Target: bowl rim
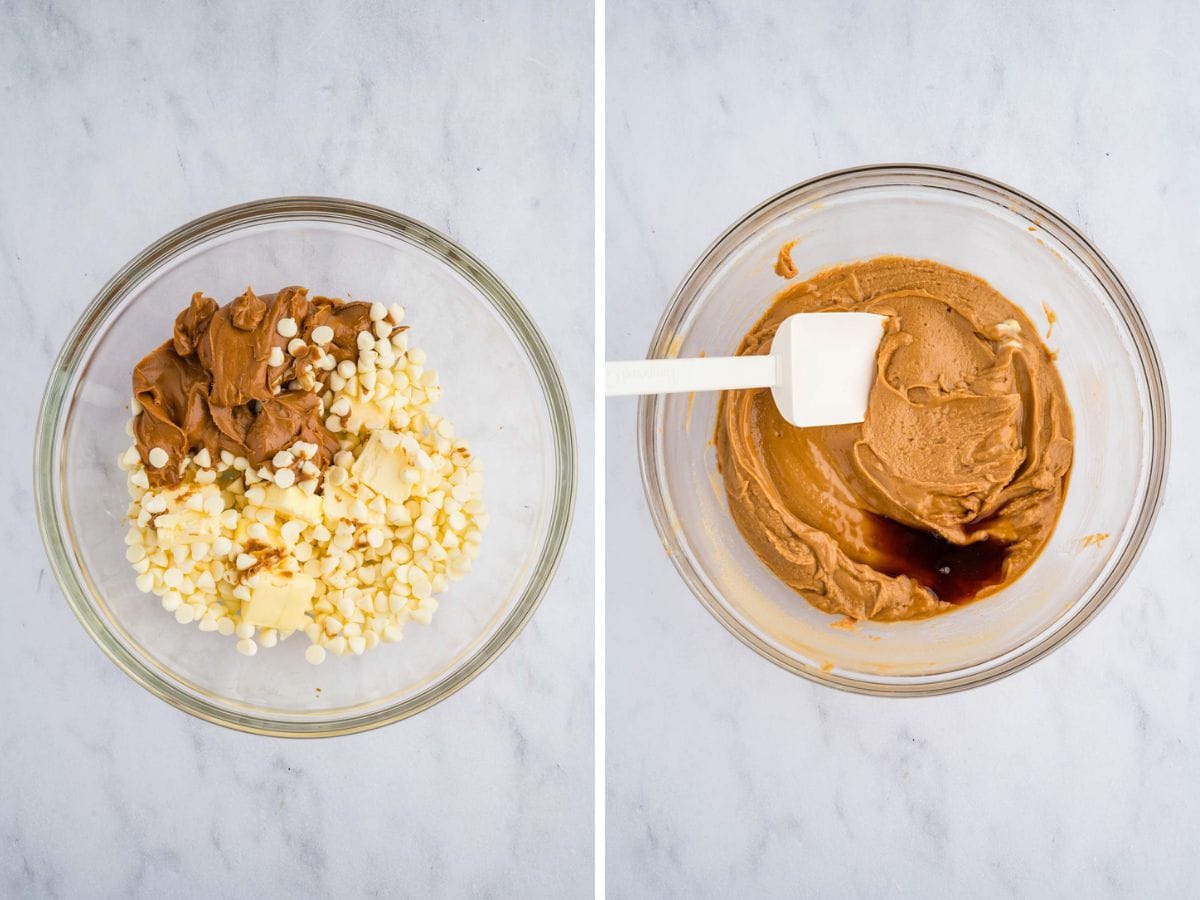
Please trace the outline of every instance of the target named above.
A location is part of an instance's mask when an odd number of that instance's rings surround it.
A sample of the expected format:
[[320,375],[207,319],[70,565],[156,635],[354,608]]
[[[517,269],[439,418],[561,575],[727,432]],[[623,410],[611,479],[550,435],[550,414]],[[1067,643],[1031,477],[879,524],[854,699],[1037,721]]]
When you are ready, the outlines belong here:
[[[474,255],[448,237],[416,219],[376,205],[341,198],[317,196],[283,196],[240,203],[199,216],[148,245],[117,271],[95,296],[73,326],[50,371],[38,415],[33,463],[35,505],[41,538],[55,577],[75,616],[107,657],[135,682],[174,707],[200,719],[239,731],[277,737],[328,737],[371,730],[413,716],[457,692],[493,662],[516,638],[540,603],[565,553],[577,496],[577,443],[568,394],[559,368],[544,337],[510,288]],[[209,240],[256,225],[297,221],[331,222],[369,229],[426,249],[480,291],[518,341],[533,370],[545,401],[554,443],[552,503],[539,553],[519,598],[491,636],[438,681],[392,705],[342,718],[278,719],[223,708],[164,678],[114,636],[75,572],[59,512],[61,496],[60,455],[70,388],[89,343],[130,291],[175,257]]]
[[745,626],[719,596],[710,591],[690,561],[691,556],[672,527],[656,462],[662,437],[655,426],[660,399],[656,394],[641,397],[638,410],[638,457],[643,489],[657,531],[674,567],[701,604],[738,640],[778,666],[811,681],[853,693],[893,697],[931,696],[955,692],[993,682],[1028,666],[1064,644],[1105,606],[1123,583],[1143,550],[1162,503],[1169,459],[1170,410],[1163,366],[1154,339],[1135,298],[1111,264],[1076,227],[1050,208],[1002,182],[964,170],[929,164],[867,164],[829,172],[793,185],[753,207],[711,243],[679,283],[658,324],[646,358],[669,358],[677,329],[696,303],[699,289],[715,269],[729,242],[741,241],[749,225],[783,207],[815,202],[835,194],[872,187],[905,186],[958,191],[1005,206],[1015,213],[1027,215],[1065,244],[1100,282],[1131,335],[1146,380],[1150,426],[1150,447],[1146,487],[1136,504],[1136,523],[1118,559],[1101,581],[1093,586],[1090,600],[1031,639],[987,661],[936,675],[890,676],[885,682],[823,671],[817,664],[799,661],[767,643]]

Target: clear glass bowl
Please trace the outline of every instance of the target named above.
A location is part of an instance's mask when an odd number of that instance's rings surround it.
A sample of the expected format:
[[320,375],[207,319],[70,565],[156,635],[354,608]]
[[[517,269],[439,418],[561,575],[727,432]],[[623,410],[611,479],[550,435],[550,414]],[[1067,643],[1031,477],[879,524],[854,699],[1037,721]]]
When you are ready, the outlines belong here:
[[942,693],[988,682],[1029,664],[1077,632],[1113,594],[1136,560],[1161,502],[1169,440],[1167,395],[1157,351],[1136,303],[1111,266],[1071,225],[1041,205],[1010,188],[968,173],[923,166],[877,166],[832,173],[794,187],[760,205],[723,235],[684,279],[658,327],[649,356],[730,355],[784,283],[772,271],[780,245],[796,239],[792,255],[801,277],[824,267],[889,254],[931,259],[978,274],[1018,305],[1045,331],[1050,325],[1044,303],[1057,319],[1047,345],[1059,352],[1058,364],[1074,414],[1076,445],[1071,482],[1057,530],[1033,566],[1009,588],[982,600],[925,621],[861,624],[852,630],[830,627],[836,619],[812,607],[773,575],[748,547],[731,519],[712,444],[718,394],[643,397],[639,411],[639,450],[644,486],[658,531],[678,572],[709,611],[743,642],[782,667],[818,682],[867,694],[914,695]]
[[[142,252],[107,284],[72,330],[49,378],[38,427],[35,472],[39,525],[54,572],[74,612],[105,653],[134,680],[173,705],[206,720],[247,731],[287,736],[320,736],[365,730],[405,718],[440,701],[474,677],[508,645],[533,613],[561,558],[573,509],[576,476],[574,434],[564,386],[550,351],[528,315],[508,289],[470,253],[418,222],[379,207],[325,198],[285,198],[249,203],[204,216],[166,236]],[[248,659],[235,652],[232,639],[177,624],[152,595],[139,593],[124,554],[126,486],[115,459],[125,446],[133,364],[170,334],[174,317],[197,289],[226,302],[250,285],[265,293],[292,283],[344,298],[399,302],[406,307],[412,345],[423,348],[445,387],[439,407],[484,463],[485,499],[491,518],[475,568],[445,594],[431,626],[410,625],[398,645],[383,645],[361,657],[331,658],[315,668],[304,661],[302,635]]]

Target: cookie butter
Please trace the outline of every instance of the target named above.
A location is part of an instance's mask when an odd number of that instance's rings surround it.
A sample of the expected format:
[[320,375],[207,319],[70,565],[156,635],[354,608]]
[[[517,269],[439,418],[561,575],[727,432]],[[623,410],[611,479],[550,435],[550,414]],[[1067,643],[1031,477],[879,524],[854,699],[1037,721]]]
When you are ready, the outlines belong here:
[[877,353],[877,374],[863,423],[800,430],[783,421],[767,389],[726,392],[720,400],[716,431],[717,458],[734,521],[754,551],[781,579],[821,610],[858,619],[893,620],[926,617],[1001,589],[1027,569],[1051,535],[1063,502],[1073,455],[1071,413],[1052,357],[1024,312],[979,278],[934,262],[892,256],[833,268],[785,288],[740,344],[739,354],[767,354],[777,327],[790,314],[819,311],[865,311],[891,317]]
[[[331,358],[329,365],[357,359],[356,335],[369,324],[370,304],[308,296],[305,287],[288,287],[272,295],[257,296],[251,289],[224,306],[198,292],[176,319],[173,336],[139,362],[133,373],[133,393],[144,414],[137,416],[134,436],[142,461],[151,464],[151,450],[161,449],[167,458],[146,466],[151,487],[177,486],[182,478],[180,465],[186,455],[203,449],[214,455],[224,449],[259,466],[298,441],[316,444],[318,451],[314,461],[323,471],[339,448],[337,439],[323,424],[318,392],[313,391],[330,370],[313,364],[318,355]],[[313,333],[322,328],[323,345],[313,340]]]

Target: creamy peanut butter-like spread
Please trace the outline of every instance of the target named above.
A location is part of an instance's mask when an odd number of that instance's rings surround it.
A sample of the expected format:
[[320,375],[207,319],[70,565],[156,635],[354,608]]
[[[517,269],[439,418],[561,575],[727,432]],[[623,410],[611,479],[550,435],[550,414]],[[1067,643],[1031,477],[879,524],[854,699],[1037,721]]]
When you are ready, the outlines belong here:
[[783,290],[741,343],[739,354],[765,354],[782,319],[799,312],[854,310],[887,315],[890,319],[877,353],[877,372],[863,423],[800,430],[783,421],[767,389],[726,392],[720,400],[716,430],[717,458],[732,516],[751,548],[779,578],[819,609],[856,619],[895,620],[926,617],[1000,590],[1027,570],[1052,534],[1064,500],[1073,456],[1073,420],[1053,357],[1024,313],[982,279],[935,262],[890,256],[828,269]]
[[[174,486],[182,481],[181,463],[187,454],[204,449],[215,455],[224,449],[259,466],[299,440],[318,446],[315,462],[324,470],[338,449],[338,441],[322,422],[318,390],[302,383],[307,377],[321,383],[327,372],[310,365],[318,351],[311,334],[322,325],[331,329],[333,337],[320,351],[339,362],[357,359],[356,334],[369,324],[370,304],[319,297],[309,298],[304,287],[287,287],[275,294],[259,296],[249,289],[225,306],[199,292],[192,297],[189,307],[177,316],[173,337],[140,360],[133,373],[133,394],[145,414],[136,417],[134,440],[144,463],[149,462],[151,448],[162,448],[168,456],[166,465],[145,467],[152,487]],[[295,326],[282,329],[279,323],[287,318]]]

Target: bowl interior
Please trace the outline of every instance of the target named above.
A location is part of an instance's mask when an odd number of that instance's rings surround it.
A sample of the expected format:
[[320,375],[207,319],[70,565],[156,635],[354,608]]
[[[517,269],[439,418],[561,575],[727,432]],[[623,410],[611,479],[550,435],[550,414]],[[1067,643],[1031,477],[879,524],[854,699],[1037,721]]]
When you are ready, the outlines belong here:
[[[227,712],[283,722],[328,721],[367,714],[437,690],[515,611],[544,551],[559,474],[551,412],[537,371],[515,330],[480,286],[422,241],[349,221],[298,220],[258,221],[201,240],[131,285],[77,359],[74,380],[67,388],[58,475],[61,479],[59,521],[71,563],[105,629],[166,682]],[[301,634],[248,660],[235,652],[232,639],[177,624],[153,596],[138,593],[124,555],[126,487],[115,458],[127,445],[131,366],[170,335],[174,317],[197,289],[225,303],[249,285],[264,293],[291,284],[306,285],[312,292],[345,298],[400,303],[406,307],[411,346],[423,348],[445,387],[438,406],[484,464],[486,504],[492,518],[472,573],[442,596],[431,627],[410,623],[400,644],[383,645],[361,657],[331,658],[317,668],[303,661],[306,638]]]
[[1151,408],[1146,374],[1136,340],[1101,281],[1032,209],[946,187],[917,184],[874,184],[828,192],[818,198],[780,199],[722,240],[681,291],[679,309],[686,307],[676,327],[660,332],[656,355],[731,354],[783,284],[772,268],[781,244],[796,240],[792,255],[801,277],[827,266],[889,254],[932,259],[982,276],[1031,317],[1055,352],[1075,419],[1075,464],[1063,511],[1053,538],[1032,567],[1010,587],[981,601],[929,620],[898,623],[863,623],[851,629],[830,626],[838,619],[816,610],[779,581],[749,549],[729,515],[712,443],[717,394],[651,400],[645,408],[653,431],[649,478],[660,486],[664,527],[694,588],[718,616],[768,656],[802,673],[868,686],[933,681],[993,667],[1043,639],[1088,602],[1128,548],[1151,468]]

